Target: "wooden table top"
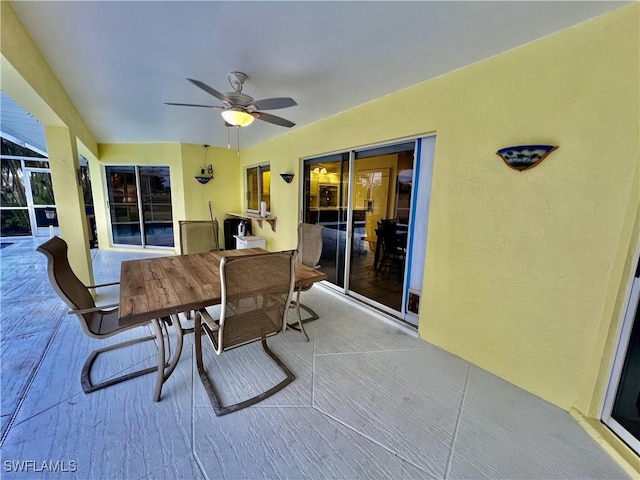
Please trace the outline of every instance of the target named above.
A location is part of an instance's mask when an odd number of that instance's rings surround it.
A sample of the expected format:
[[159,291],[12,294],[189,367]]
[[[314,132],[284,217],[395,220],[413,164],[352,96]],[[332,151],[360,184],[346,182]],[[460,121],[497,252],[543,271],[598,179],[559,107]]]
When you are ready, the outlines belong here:
[[[261,248],[230,250],[197,254],[161,257],[124,261],[121,265],[120,290],[120,325],[125,326],[157,318],[218,304],[221,302],[220,261],[225,256],[250,255],[270,252]],[[321,271],[296,263],[295,269],[296,287],[321,281],[327,278]]]

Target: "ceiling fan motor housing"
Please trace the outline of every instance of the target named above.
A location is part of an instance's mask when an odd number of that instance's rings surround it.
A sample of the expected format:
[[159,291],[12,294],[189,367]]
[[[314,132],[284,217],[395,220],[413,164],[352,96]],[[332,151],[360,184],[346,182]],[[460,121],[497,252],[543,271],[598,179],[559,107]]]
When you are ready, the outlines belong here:
[[246,106],[252,103],[254,99],[250,96],[241,92],[236,91],[232,92],[228,92],[224,94],[232,101],[232,105]]

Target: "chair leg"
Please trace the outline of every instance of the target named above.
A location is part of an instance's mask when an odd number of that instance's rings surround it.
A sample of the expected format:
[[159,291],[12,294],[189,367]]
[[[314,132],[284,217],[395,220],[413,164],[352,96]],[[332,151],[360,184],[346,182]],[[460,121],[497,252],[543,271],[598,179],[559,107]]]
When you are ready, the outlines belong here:
[[296,378],[288,368],[269,348],[265,339],[261,339],[262,345],[264,350],[286,375],[286,378],[276,385],[268,390],[244,401],[228,406],[222,406],[214,387],[206,373],[203,365],[201,341],[201,332],[200,325],[197,324],[195,333],[196,349],[196,362],[200,378],[214,410],[215,416],[221,416],[238,411],[253,405],[275,394],[291,383]]
[[91,370],[96,360],[100,354],[108,351],[115,350],[135,344],[155,339],[155,335],[150,335],[101,348],[93,351],[84,363],[81,373],[81,383],[84,393],[88,394],[113,385],[144,375],[158,371],[158,367],[155,366],[129,373],[94,385],[91,380]]
[[[292,329],[302,332],[306,340],[309,341],[309,338],[304,328],[303,324],[315,320],[319,319],[319,315],[313,310],[309,307],[305,305],[300,302],[300,292],[298,289],[295,303],[297,315],[298,315],[298,325],[288,323],[287,326]],[[300,309],[304,310],[311,315],[303,320],[302,317]]]
[[[308,342],[309,338],[304,328],[300,308],[301,310],[300,297],[301,291],[297,289],[296,296],[296,310],[298,318],[298,327],[291,327],[296,330],[301,331],[306,341]],[[319,318],[314,311],[315,319]],[[307,307],[303,307],[308,311],[311,310]],[[313,320],[314,318],[308,319]]]

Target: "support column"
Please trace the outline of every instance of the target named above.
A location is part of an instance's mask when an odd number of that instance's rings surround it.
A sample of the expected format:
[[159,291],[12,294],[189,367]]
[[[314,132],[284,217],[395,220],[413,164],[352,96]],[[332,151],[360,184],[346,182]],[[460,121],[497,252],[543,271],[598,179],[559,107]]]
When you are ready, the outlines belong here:
[[88,232],[82,188],[78,179],[79,165],[76,140],[67,127],[45,126],[45,132],[54,193],[61,237],[66,241],[69,247],[68,255],[70,264],[73,270],[83,283],[90,285],[94,284],[94,278],[88,239]]

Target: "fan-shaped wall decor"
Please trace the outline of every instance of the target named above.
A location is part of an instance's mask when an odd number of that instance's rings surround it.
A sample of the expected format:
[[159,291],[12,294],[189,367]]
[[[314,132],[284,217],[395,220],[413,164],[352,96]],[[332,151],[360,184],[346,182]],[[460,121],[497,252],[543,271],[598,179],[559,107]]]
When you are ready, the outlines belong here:
[[496,152],[510,168],[520,171],[532,168],[540,163],[552,152],[558,148],[557,146],[545,145],[524,145],[520,146],[514,146],[502,148]]
[[282,173],[280,175],[286,183],[291,183],[294,177],[294,174]]

